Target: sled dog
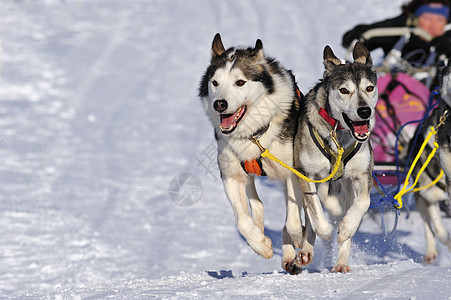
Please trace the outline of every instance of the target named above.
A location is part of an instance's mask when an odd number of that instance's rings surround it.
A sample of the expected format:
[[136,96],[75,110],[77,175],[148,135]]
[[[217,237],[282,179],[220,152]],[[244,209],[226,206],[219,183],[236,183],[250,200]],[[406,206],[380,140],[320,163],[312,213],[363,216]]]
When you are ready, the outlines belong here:
[[266,176],[271,180],[277,180],[283,183],[286,201],[286,222],[282,232],[283,246],[282,267],[291,274],[300,273],[302,266],[296,260],[296,248],[303,243],[303,228],[299,213],[302,209],[302,193],[296,178],[292,173],[276,163],[260,156],[260,148],[249,139],[257,138],[263,147],[288,164],[293,164],[293,141],[297,126],[301,95],[297,90],[294,76],[273,58],[264,55],[262,41],[258,40],[253,48],[224,48],[220,35],[216,34],[212,43],[211,61],[200,83],[199,93],[204,109],[214,128],[214,133],[218,146],[218,164],[225,191],[234,212],[237,228],[248,244],[255,252],[265,258],[273,257],[272,240],[264,234],[263,204],[257,193],[254,182],[254,176]]
[[311,224],[311,229],[307,231],[305,240],[299,260],[308,263],[313,257],[313,246],[316,234],[325,240],[331,240],[333,228],[326,218],[320,202],[323,203],[333,221],[341,220],[338,226],[338,259],[332,271],[345,273],[350,271],[348,260],[352,238],[357,230],[364,215],[370,204],[370,191],[372,187],[372,178],[373,160],[372,149],[368,141],[371,129],[374,125],[374,113],[378,96],[376,83],[377,77],[372,68],[372,62],[369,51],[361,43],[357,43],[353,51],[354,63],[343,64],[334,54],[330,47],[326,46],[323,54],[325,70],[322,79],[306,96],[301,106],[298,129],[294,144],[294,158],[295,168],[309,178],[315,180],[322,179],[330,175],[337,159],[337,146],[330,136],[335,136],[338,143],[344,150],[338,171],[330,181],[318,184],[299,179],[304,197],[304,207]]
[[[439,105],[425,121],[421,128],[418,140],[414,146],[409,144],[409,151],[413,146],[413,158],[415,157],[429,132],[431,126],[434,127],[438,125],[441,117],[445,116],[445,121],[437,128],[437,141],[439,146],[438,151],[425,170],[418,179],[418,187],[425,186],[429,184],[438,177],[441,169],[443,169],[445,176],[436,184],[426,189],[418,191],[415,195],[416,206],[423,220],[425,230],[426,248],[426,253],[423,259],[425,263],[429,264],[434,262],[438,254],[435,236],[442,243],[448,246],[448,249],[451,253],[451,243],[450,234],[444,225],[441,216],[439,205],[440,201],[449,201],[449,194],[451,190],[451,102],[451,70],[447,67],[443,73],[443,80],[441,86],[441,101]],[[422,154],[419,161],[415,167],[413,174],[417,174],[420,168],[426,160],[428,154],[432,151],[434,139],[431,139]]]

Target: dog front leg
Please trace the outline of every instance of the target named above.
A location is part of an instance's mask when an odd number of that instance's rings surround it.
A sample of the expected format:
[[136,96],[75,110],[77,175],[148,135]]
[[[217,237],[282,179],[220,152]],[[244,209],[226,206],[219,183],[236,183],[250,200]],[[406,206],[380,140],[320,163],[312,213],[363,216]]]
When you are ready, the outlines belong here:
[[328,221],[325,215],[319,199],[315,183],[303,181],[300,177],[298,180],[304,195],[304,205],[306,213],[308,216],[314,231],[317,235],[323,239],[327,240],[331,240],[332,236],[333,227]]
[[372,186],[371,175],[367,174],[362,174],[362,177],[358,178],[344,178],[340,180],[348,180],[347,185],[350,189],[347,193],[346,206],[349,207],[346,212],[346,213],[338,227],[338,242],[341,243],[350,238],[355,234],[360,224],[364,214],[366,213],[370,205],[370,190]]
[[301,221],[301,214],[303,207],[303,195],[299,185],[295,176],[293,175],[287,178],[285,195],[286,199],[286,219],[285,226],[296,248],[300,248],[303,243],[304,237],[303,235],[304,233],[303,227]]
[[336,226],[343,216],[344,212],[343,209],[343,205],[340,200],[343,198],[342,188],[339,181],[323,183],[318,186],[318,194],[324,207],[328,213],[330,221]]
[[265,258],[271,258],[273,255],[272,243],[270,239],[263,234],[261,230],[254,222],[252,218],[249,214],[249,210],[245,184],[233,177],[225,177],[223,180],[225,190],[234,212],[237,227],[242,236],[244,237],[251,248],[258,254]]
[[298,263],[302,265],[303,266],[308,264],[312,262],[314,254],[314,246],[316,238],[316,235],[312,227],[307,213],[305,216],[304,238],[304,242],[302,246],[302,250],[298,252],[297,257]]
[[258,195],[255,186],[255,182],[253,177],[251,177],[246,187],[247,197],[248,195],[251,210],[252,218],[254,222],[254,224],[260,228],[262,233],[264,234],[264,209],[263,204]]
[[437,202],[432,202],[434,203],[429,203],[428,207],[427,205],[427,210],[434,228],[434,231],[436,235],[440,242],[448,247],[448,251],[450,251],[451,253],[451,244],[450,235],[448,231],[444,225],[440,213],[439,203]]
[[351,245],[351,238],[349,238],[342,242],[339,242],[338,251],[338,257],[337,262],[333,268],[332,267],[332,272],[336,272],[347,273],[351,271],[350,266],[349,268],[348,262]]
[[429,203],[421,196],[417,194],[415,197],[416,206],[422,218],[424,227],[424,231],[426,243],[426,254],[423,258],[423,261],[427,264],[432,264],[436,260],[438,253],[436,246],[435,236],[432,229],[431,222],[430,214],[428,212],[428,207]]
[[303,236],[304,232],[300,216],[303,205],[302,196],[302,192],[294,175],[291,175],[286,182],[285,196],[286,200],[286,220],[282,235],[283,243],[282,248],[283,252],[282,267],[291,274],[299,274],[302,270],[301,265],[296,260],[296,252],[295,248],[301,248],[304,238]]

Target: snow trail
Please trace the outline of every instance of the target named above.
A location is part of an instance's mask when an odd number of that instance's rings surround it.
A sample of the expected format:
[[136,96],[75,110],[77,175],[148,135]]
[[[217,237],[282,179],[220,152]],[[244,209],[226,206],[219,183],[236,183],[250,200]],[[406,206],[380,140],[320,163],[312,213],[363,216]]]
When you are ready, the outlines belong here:
[[[131,299],[146,298],[294,298],[425,298],[432,294],[446,300],[451,294],[445,287],[451,278],[451,256],[441,244],[437,265],[425,267],[420,262],[425,249],[422,225],[415,211],[408,220],[402,213],[398,232],[388,239],[381,232],[379,214],[368,213],[355,239],[350,263],[353,272],[345,275],[328,273],[336,257],[336,241],[332,243],[332,252],[322,240],[317,242],[314,261],[300,276],[288,276],[281,269],[281,233],[285,214],[281,186],[263,179],[256,182],[259,193],[264,196],[266,233],[273,241],[275,257],[269,260],[261,259],[249,248],[236,230],[233,214],[223,190],[216,163],[213,131],[205,116],[197,96],[198,84],[210,58],[211,42],[215,33],[221,32],[225,46],[254,45],[256,38],[262,39],[265,51],[295,73],[300,89],[305,92],[317,82],[323,71],[321,55],[324,47],[328,43],[341,58],[345,54],[340,45],[341,34],[354,25],[396,15],[402,1],[383,0],[370,4],[344,0],[338,5],[332,0],[289,2],[259,1],[100,0],[49,1],[0,1],[0,30],[2,71],[0,85],[0,283],[0,298],[64,299],[105,298]],[[180,173],[193,173],[202,183],[202,196],[194,206],[182,207],[169,200],[169,183]],[[451,219],[445,219],[445,225],[451,230]]]

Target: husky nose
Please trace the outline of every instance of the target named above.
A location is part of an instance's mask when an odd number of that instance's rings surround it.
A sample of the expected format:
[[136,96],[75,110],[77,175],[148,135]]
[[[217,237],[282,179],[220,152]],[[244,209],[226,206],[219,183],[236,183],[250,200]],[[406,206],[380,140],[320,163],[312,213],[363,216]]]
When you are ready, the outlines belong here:
[[364,119],[368,119],[371,115],[372,111],[370,107],[361,107],[359,108],[358,108],[357,112],[360,117]]
[[213,107],[216,111],[220,113],[226,110],[228,106],[228,104],[226,100],[220,99],[222,100],[217,100],[213,103]]

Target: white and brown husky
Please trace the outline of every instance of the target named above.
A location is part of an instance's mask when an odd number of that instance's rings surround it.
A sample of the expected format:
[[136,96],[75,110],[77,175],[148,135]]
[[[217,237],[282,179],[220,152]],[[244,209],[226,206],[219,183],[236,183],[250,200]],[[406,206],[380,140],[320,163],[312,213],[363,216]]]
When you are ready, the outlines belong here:
[[300,217],[302,206],[302,194],[296,178],[292,173],[276,163],[260,156],[260,148],[249,140],[255,136],[265,148],[288,164],[293,164],[293,139],[297,128],[301,94],[298,95],[293,75],[274,59],[266,56],[263,51],[262,41],[258,40],[253,48],[224,48],[220,35],[216,34],[212,44],[211,61],[201,81],[199,94],[207,115],[212,123],[218,146],[218,163],[225,191],[235,215],[237,228],[252,249],[264,258],[271,258],[273,254],[272,242],[264,233],[263,205],[257,193],[254,182],[254,176],[261,175],[282,182],[285,188],[285,200],[287,208],[286,221],[282,234],[283,242],[283,268],[292,274],[301,272],[301,266],[296,261],[295,247],[299,247],[303,242],[303,229]]

